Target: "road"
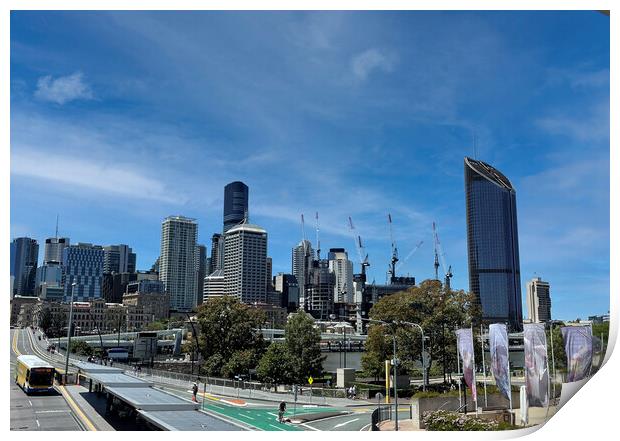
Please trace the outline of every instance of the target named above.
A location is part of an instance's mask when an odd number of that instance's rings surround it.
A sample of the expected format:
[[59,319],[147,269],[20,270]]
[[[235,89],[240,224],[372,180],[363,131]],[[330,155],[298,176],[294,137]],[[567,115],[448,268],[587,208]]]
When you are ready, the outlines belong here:
[[79,431],[84,429],[61,394],[57,392],[46,395],[28,395],[14,382],[14,371],[17,355],[33,353],[31,348],[24,332],[16,329],[11,331],[11,354],[10,361],[11,365],[10,386],[10,430],[70,430]]
[[[289,418],[303,414],[314,414],[326,412],[341,412],[345,413],[299,424],[281,424],[277,422],[278,403],[258,400],[238,400],[228,397],[209,394],[203,397],[199,392],[199,399],[204,399],[203,409],[209,413],[214,414],[225,420],[238,423],[252,430],[279,431],[321,431],[325,430],[334,431],[351,431],[368,430],[371,418],[371,414],[375,407],[371,405],[359,407],[318,407],[289,404],[285,417]],[[57,355],[53,356],[46,352],[47,342],[38,340],[39,333],[33,335],[29,329],[14,331],[18,333],[18,345],[22,353],[27,353],[36,355],[51,362],[56,367],[64,369],[64,357]],[[156,382],[156,386],[185,398],[191,398],[191,391],[179,386]]]

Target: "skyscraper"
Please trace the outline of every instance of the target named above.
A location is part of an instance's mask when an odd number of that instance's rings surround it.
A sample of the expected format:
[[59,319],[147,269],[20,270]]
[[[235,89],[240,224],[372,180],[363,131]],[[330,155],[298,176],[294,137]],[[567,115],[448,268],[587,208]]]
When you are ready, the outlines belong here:
[[117,245],[103,246],[104,254],[104,274],[119,273],[136,273],[136,255],[128,245],[122,244]]
[[195,220],[181,216],[170,216],[162,221],[161,248],[159,268],[159,278],[164,283],[166,291],[170,296],[170,309],[176,311],[191,311],[196,304],[196,260],[195,256],[197,233],[197,224]]
[[218,269],[204,278],[203,290],[203,294],[202,303],[207,302],[211,298],[225,296],[225,284],[224,269]]
[[12,240],[10,247],[10,275],[15,277],[12,292],[12,296],[18,295],[23,296],[34,296],[36,272],[37,268],[39,246],[36,240],[28,237],[23,237]]
[[102,247],[88,243],[79,243],[65,248],[63,252],[62,271],[63,269],[64,301],[69,301],[71,297],[72,283],[76,282],[74,301],[80,301],[92,298],[100,298],[103,273],[103,257],[104,253]]
[[299,289],[299,303],[301,307],[306,307],[306,285],[309,283],[310,271],[314,257],[314,251],[309,240],[302,240],[297,246],[292,249],[292,257],[291,261],[292,265],[292,273],[296,278]]
[[243,222],[248,216],[249,187],[241,181],[236,181],[226,185],[224,192],[224,204],[223,221],[224,225],[223,229],[224,233],[233,227]]
[[205,276],[207,275],[207,249],[205,245],[200,244],[196,246],[195,254],[196,264],[196,305],[202,304],[203,300],[203,289]]
[[527,298],[528,318],[533,323],[544,323],[551,320],[551,310],[550,287],[549,283],[544,281],[539,276],[529,281],[527,285]]
[[353,303],[354,294],[353,277],[353,266],[344,248],[331,248],[328,253],[329,267],[330,271],[334,274],[334,301],[340,303]]
[[516,192],[509,180],[500,172],[488,164],[469,158],[464,159],[469,279],[470,291],[475,294],[477,301],[481,304],[483,322],[507,322],[512,332],[522,330],[522,312],[516,205]]
[[63,250],[70,245],[70,239],[65,237],[58,238],[57,236],[52,238],[47,238],[45,241],[44,252],[44,256],[43,263],[46,264],[51,262],[62,263]]
[[266,291],[269,292],[273,290],[273,281],[272,276],[273,266],[273,262],[271,257],[267,257],[266,260]]
[[214,233],[212,237],[211,244],[211,259],[210,266],[207,272],[210,274],[219,269],[223,269],[223,239],[222,234],[218,233]]
[[235,296],[245,303],[266,303],[266,270],[267,248],[267,231],[258,226],[249,224],[242,224],[229,229],[225,234],[225,243],[224,247],[225,253],[224,262],[225,294]]
[[334,295],[335,277],[333,272],[329,268],[329,261],[326,259],[313,260],[309,275],[309,280],[305,287],[306,291],[305,296],[305,310],[317,319],[323,320],[327,320],[334,310]]

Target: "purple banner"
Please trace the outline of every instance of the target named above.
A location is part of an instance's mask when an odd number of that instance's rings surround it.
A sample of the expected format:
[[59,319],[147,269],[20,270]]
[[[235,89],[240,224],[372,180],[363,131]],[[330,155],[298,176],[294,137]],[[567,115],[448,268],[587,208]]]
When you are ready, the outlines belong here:
[[458,351],[462,360],[463,373],[465,378],[466,383],[470,388],[473,400],[477,402],[477,395],[475,379],[474,353],[472,329],[461,329],[456,331]]
[[495,379],[498,388],[502,394],[509,400],[511,399],[510,395],[509,362],[509,344],[507,330],[505,324],[498,323],[489,325],[489,343],[491,359],[491,370]]
[[549,402],[549,373],[545,325],[541,323],[535,323],[531,324],[524,324],[524,330],[523,334],[524,342],[525,372],[525,380],[529,406],[534,407],[547,407]]
[[567,382],[573,382],[581,380],[589,376],[592,364],[592,331],[590,326],[570,326],[561,328],[562,336],[564,340],[565,350],[567,361]]

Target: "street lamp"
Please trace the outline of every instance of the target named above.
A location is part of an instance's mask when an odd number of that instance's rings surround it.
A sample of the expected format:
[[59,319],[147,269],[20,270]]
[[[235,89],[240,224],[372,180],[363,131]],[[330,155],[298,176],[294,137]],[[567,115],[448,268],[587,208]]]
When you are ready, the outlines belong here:
[[408,324],[408,325],[416,327],[420,329],[422,337],[421,357],[422,359],[423,381],[423,391],[426,391],[426,386],[427,380],[426,376],[425,349],[425,342],[424,344],[425,338],[423,329],[419,324],[405,321],[399,321],[398,323]]
[[74,291],[77,284],[76,282],[73,282],[71,292],[70,309],[68,329],[67,342],[66,354],[65,373],[65,379],[64,384],[66,385],[68,381],[69,354],[70,352],[71,335],[73,314]]

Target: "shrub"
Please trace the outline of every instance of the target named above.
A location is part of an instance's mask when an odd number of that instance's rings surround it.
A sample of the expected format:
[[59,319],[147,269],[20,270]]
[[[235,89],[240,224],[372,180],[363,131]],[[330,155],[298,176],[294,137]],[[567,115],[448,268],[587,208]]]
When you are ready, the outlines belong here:
[[499,429],[499,424],[495,421],[491,421],[458,413],[441,410],[431,412],[425,412],[423,419],[424,424],[427,430],[432,431],[491,431]]

